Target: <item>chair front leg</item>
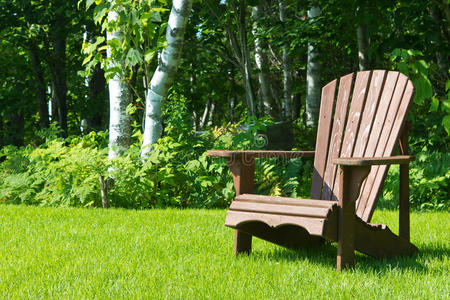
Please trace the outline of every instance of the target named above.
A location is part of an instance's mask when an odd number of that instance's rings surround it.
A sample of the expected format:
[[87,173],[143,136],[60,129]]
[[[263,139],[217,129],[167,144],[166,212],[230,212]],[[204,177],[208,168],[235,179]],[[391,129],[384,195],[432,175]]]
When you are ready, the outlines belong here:
[[355,247],[354,243],[356,214],[355,213],[355,204],[361,188],[362,183],[368,175],[370,171],[370,166],[344,166],[340,165],[338,172],[338,182],[339,186],[338,193],[338,203],[339,207],[338,222],[338,241],[337,264],[337,271],[353,267],[354,263],[354,253]]
[[[234,186],[236,191],[236,196],[246,193],[254,193],[254,172],[255,166],[253,157],[247,157],[243,154],[241,155],[236,155],[231,158],[227,159],[227,163],[232,173],[233,177]],[[251,250],[252,240],[252,236],[246,233],[239,230],[235,230],[234,243],[234,251],[236,255],[243,253],[250,254]]]

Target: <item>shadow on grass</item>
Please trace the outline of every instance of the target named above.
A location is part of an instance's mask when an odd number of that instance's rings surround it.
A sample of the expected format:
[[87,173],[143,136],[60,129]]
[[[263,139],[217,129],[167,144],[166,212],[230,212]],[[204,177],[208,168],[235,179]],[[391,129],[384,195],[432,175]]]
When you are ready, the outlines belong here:
[[[358,252],[355,253],[355,269],[361,272],[379,272],[383,273],[392,271],[393,269],[410,270],[421,273],[429,273],[430,270],[421,262],[430,259],[442,259],[450,254],[450,249],[444,245],[435,246],[427,245],[421,245],[418,252],[410,256],[402,256],[380,259],[373,258]],[[334,270],[336,266],[336,259],[337,249],[336,244],[326,243],[319,246],[305,248],[298,250],[292,250],[281,247],[269,252],[265,251],[255,251],[252,255],[266,259],[275,261],[296,262],[300,263],[305,260]]]

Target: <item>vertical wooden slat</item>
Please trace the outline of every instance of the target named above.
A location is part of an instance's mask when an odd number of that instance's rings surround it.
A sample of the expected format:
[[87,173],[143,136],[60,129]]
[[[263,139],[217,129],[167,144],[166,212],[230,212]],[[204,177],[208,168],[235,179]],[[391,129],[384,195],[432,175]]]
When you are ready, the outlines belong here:
[[351,91],[353,77],[353,73],[352,73],[340,78],[339,87],[334,116],[332,133],[331,135],[327,161],[324,176],[322,194],[321,199],[330,200],[332,195],[332,189],[335,179],[337,166],[331,163],[332,159],[339,157],[342,143],[348,108],[348,102]]
[[321,199],[321,193],[326,160],[327,156],[331,126],[334,101],[337,79],[332,81],[322,88],[322,92],[320,111],[317,134],[313,176],[311,191],[311,199]]
[[[385,123],[388,114],[388,110],[391,104],[395,89],[396,89],[399,73],[391,71],[387,74],[386,78],[378,109],[375,118],[372,131],[371,131],[365,152],[364,153],[364,157],[374,157],[376,148],[380,139],[381,133]],[[361,203],[364,202],[363,206],[365,206],[365,201],[367,200],[366,181],[363,185],[361,191],[361,195],[357,202],[357,212],[358,215],[362,214],[362,211],[358,211]],[[379,167],[373,167],[372,172]],[[397,91],[398,92],[402,91],[400,87]]]
[[[353,153],[356,138],[358,133],[361,117],[362,108],[364,107],[365,101],[367,97],[367,91],[371,73],[370,71],[357,72],[355,84],[352,97],[352,100],[345,129],[345,134],[343,138],[342,149],[339,157],[351,157]],[[333,199],[336,199],[336,195],[340,194],[339,188],[339,184],[334,184],[333,189]]]
[[[406,81],[406,87],[399,99],[395,97],[395,92],[388,114],[392,111],[394,107],[397,107],[395,115],[392,121],[392,125],[390,126],[385,125],[376,151],[374,156],[391,156],[394,152],[395,146],[398,140],[402,126],[405,120],[410,101],[414,93],[414,87],[411,81],[404,75],[400,74],[398,82]],[[362,211],[361,218],[368,223],[371,218],[381,190],[388,168],[387,166],[379,166],[378,168],[374,168],[376,172],[375,176],[373,178],[371,185],[368,177],[366,185],[370,187],[370,191],[367,195],[367,201],[365,201],[365,207],[360,206],[357,210]],[[399,105],[392,105],[396,102],[400,102]]]
[[368,93],[367,99],[364,108],[360,128],[357,135],[356,140],[355,148],[352,157],[366,157],[364,154],[367,146],[372,127],[378,107],[378,105],[380,98],[381,92],[384,86],[384,82],[385,76],[386,71],[382,70],[373,71],[370,86]]
[[[390,104],[386,112],[384,112],[385,116],[384,122],[374,133],[369,140],[369,145],[370,145],[366,151],[366,155],[370,157],[378,157],[382,156],[396,116],[407,82],[407,77],[399,73],[394,91],[391,97],[387,99],[390,103]],[[387,171],[387,166],[373,166],[371,172],[367,178],[365,183],[362,189],[361,194],[357,203],[357,207],[356,214],[362,219],[374,183],[379,170],[384,169],[381,171]],[[382,111],[381,109],[378,114],[382,119]],[[387,93],[385,93],[387,98]]]

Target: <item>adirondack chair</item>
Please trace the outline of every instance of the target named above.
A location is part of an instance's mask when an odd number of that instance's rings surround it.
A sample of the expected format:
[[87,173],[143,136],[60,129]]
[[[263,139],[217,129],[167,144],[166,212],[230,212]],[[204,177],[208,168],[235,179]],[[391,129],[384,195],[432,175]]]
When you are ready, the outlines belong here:
[[[236,195],[227,213],[225,225],[235,229],[234,253],[250,253],[253,236],[290,248],[319,244],[326,240],[338,243],[337,256],[337,270],[354,266],[354,250],[379,258],[389,256],[410,254],[418,250],[410,241],[409,208],[409,163],[415,158],[408,155],[408,127],[405,123],[409,104],[414,94],[414,87],[411,81],[403,74],[393,71],[376,70],[358,72],[353,85],[354,73],[339,78],[339,88],[337,78],[323,87],[315,151],[232,151],[208,150],[209,156],[224,157],[232,173]],[[254,158],[279,157],[286,159],[297,157],[314,158],[314,167],[311,191],[311,199],[300,199],[259,195],[254,194]],[[393,234],[387,226],[369,223],[373,213],[390,164],[400,164],[399,227],[399,235]],[[400,155],[393,156],[397,142],[399,142]]]

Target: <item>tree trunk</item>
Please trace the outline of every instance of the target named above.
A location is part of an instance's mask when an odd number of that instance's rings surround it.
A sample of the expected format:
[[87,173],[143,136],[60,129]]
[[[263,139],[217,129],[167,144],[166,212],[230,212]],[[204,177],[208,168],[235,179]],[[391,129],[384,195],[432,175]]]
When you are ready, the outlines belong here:
[[192,5],[193,0],[174,0],[170,14],[166,34],[166,38],[168,45],[161,53],[159,57],[158,66],[150,82],[150,87],[146,99],[146,104],[145,125],[141,155],[142,157],[146,157],[150,150],[149,146],[157,142],[162,133],[162,123],[161,118],[162,108],[162,104],[167,96],[168,90],[172,83],[181,58],[184,33]]
[[65,68],[66,52],[66,42],[65,23],[64,16],[60,15],[56,15],[53,23],[51,27],[52,48],[52,54],[53,56],[51,60],[50,67],[51,78],[53,87],[54,99],[57,105],[58,119],[59,126],[61,127],[63,137],[67,137],[67,106],[66,102],[67,93],[66,72]]
[[33,73],[35,83],[36,95],[38,101],[39,111],[39,124],[41,129],[48,128],[49,124],[48,101],[46,91],[46,86],[44,76],[44,71],[41,65],[41,63],[38,50],[36,46],[32,45],[29,52],[30,56],[31,65]]
[[357,9],[357,17],[358,21],[357,34],[358,52],[359,71],[368,70],[370,65],[369,62],[369,57],[368,53],[369,47],[369,39],[367,33],[366,15],[365,11],[366,4],[365,0],[361,0],[359,5]]
[[238,22],[239,28],[239,37],[242,50],[242,61],[244,69],[244,77],[247,107],[248,107],[248,116],[255,116],[256,113],[254,104],[255,102],[254,91],[252,82],[251,77],[252,72],[251,69],[251,62],[250,55],[247,43],[247,27],[246,12],[247,6],[245,0],[241,0],[239,3],[239,18]]
[[[284,121],[289,120],[292,114],[291,110],[293,109],[291,104],[292,100],[291,93],[292,93],[291,84],[292,80],[289,65],[288,47],[287,43],[283,45],[282,54],[283,76],[283,94],[282,111],[281,116]],[[279,12],[280,20],[284,26],[285,20],[285,3],[281,0],[279,3]]]
[[215,105],[214,101],[211,101],[211,103],[208,115],[208,119],[207,126],[212,126],[213,124],[213,120],[215,109]]
[[245,0],[239,1],[239,8],[233,2],[231,5],[232,9],[237,13],[236,22],[238,34],[238,39],[235,34],[231,29],[230,23],[225,24],[225,30],[234,55],[238,63],[244,85],[246,103],[248,111],[248,115],[253,116],[255,115],[255,109],[254,105],[255,101],[253,86],[251,79],[251,61],[249,51],[247,44],[247,38],[246,5]]
[[256,6],[252,7],[252,17],[254,22],[252,31],[255,41],[255,61],[258,72],[258,77],[260,85],[260,90],[261,106],[260,110],[263,115],[273,115],[272,104],[273,106],[273,100],[271,96],[270,83],[270,77],[267,71],[268,65],[268,60],[265,49],[263,49],[264,43],[258,34],[258,21],[261,15],[261,5]]
[[437,6],[432,3],[430,8],[430,12],[434,23],[437,34],[438,41],[436,55],[437,65],[441,74],[443,81],[447,81],[449,77],[449,72],[448,74],[449,66],[449,55],[441,50],[443,45],[442,32],[441,24],[442,22],[441,12]]
[[206,123],[208,115],[209,115],[209,111],[211,103],[211,99],[209,97],[205,105],[204,111],[202,115],[202,117],[200,121],[199,127],[202,129],[203,129]]
[[[310,42],[308,45],[307,72],[307,86],[306,109],[305,108],[306,116],[306,125],[315,128],[317,125],[318,116],[320,107],[320,98],[321,94],[320,77],[320,63],[318,60],[319,54],[317,49]],[[308,18],[315,18],[321,14],[321,9],[318,7],[312,7],[308,12]]]
[[[131,101],[131,93],[127,84],[118,73],[109,81],[110,120],[109,121],[109,152],[108,157],[111,159],[115,158],[129,148],[131,139],[131,134],[130,117],[126,112],[127,107]],[[110,40],[121,35],[119,31],[114,31],[107,34],[107,40]],[[118,14],[115,12],[110,12],[107,17],[111,20],[116,20]],[[122,63],[120,62],[114,62],[111,68]],[[108,49],[107,56],[112,55]]]

